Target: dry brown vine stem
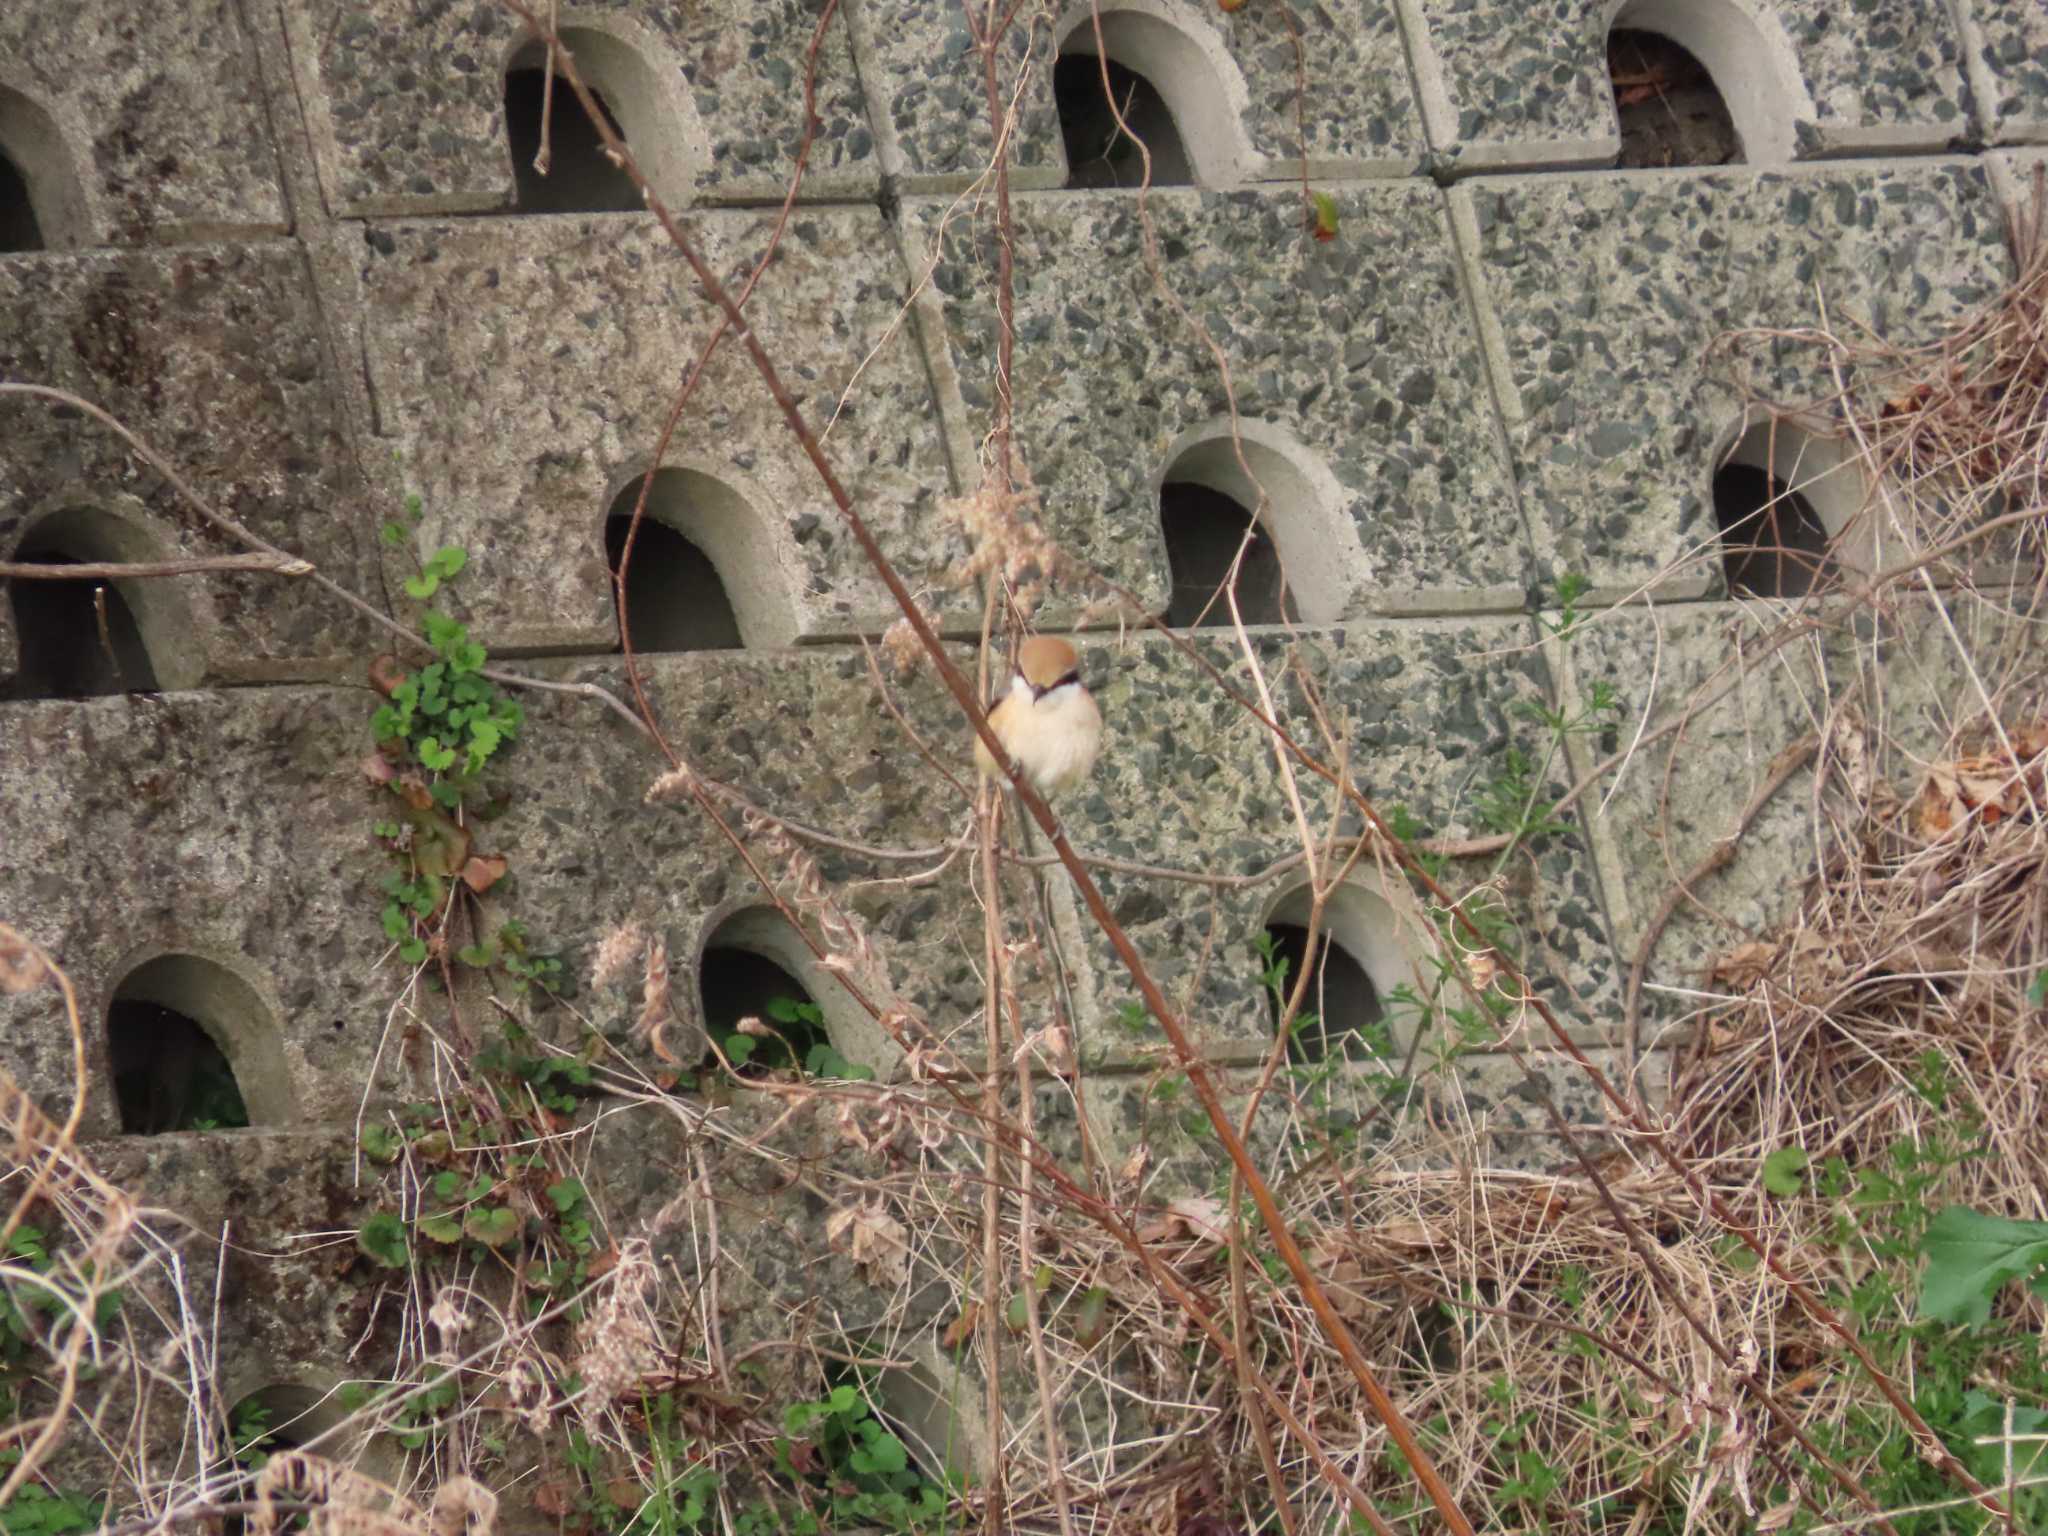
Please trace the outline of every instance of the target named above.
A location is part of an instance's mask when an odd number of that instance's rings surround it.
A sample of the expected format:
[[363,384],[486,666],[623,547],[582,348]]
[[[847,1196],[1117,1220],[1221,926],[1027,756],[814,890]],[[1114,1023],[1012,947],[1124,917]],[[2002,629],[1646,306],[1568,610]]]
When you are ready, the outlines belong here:
[[302,558],[280,552],[221,556],[152,562],[59,564],[32,562],[0,562],[0,578],[62,580],[123,580],[234,572],[270,573],[295,577],[313,574],[314,566]]
[[[1206,1063],[1043,798],[1017,768],[994,733],[972,685],[953,660],[858,511],[759,339],[753,334],[725,286],[630,157],[623,140],[610,128],[566,51],[562,71],[610,150],[640,185],[649,207],[707,295],[725,314],[785,420],[825,486],[848,529],[888,589],[949,692],[1065,866],[1093,920],[1109,940],[1136,985],[1144,1005],[1164,1031],[1227,1155],[1240,1171],[1275,1248],[1322,1327],[1454,1536],[1475,1536],[1474,1529],[1321,1286],[1288,1227],[1268,1185],[1236,1133]],[[539,36],[558,49],[561,43],[524,0],[503,0]]]

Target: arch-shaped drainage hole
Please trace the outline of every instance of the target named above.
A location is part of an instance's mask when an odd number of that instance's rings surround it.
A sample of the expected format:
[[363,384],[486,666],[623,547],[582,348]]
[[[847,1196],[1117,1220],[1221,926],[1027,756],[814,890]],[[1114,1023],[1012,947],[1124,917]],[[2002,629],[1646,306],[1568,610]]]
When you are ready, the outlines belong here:
[[[16,693],[31,698],[79,698],[158,689],[158,680],[134,614],[117,584],[93,580],[17,578],[9,582],[19,648]],[[17,562],[62,565],[85,563],[58,545],[28,540],[14,557]]]
[[[800,980],[772,959],[746,949],[715,943],[705,950],[699,972],[705,1029],[743,1076],[757,1076],[769,1071],[799,1069],[840,1077],[846,1073],[828,1071],[836,1056],[824,1024],[822,1010]],[[742,1020],[757,1019],[773,1033],[754,1036],[741,1029]]]
[[1172,580],[1172,593],[1164,621],[1171,627],[1230,625],[1230,609],[1221,588],[1249,528],[1252,536],[1238,570],[1237,597],[1239,611],[1245,624],[1276,624],[1294,618],[1293,603],[1285,597],[1282,568],[1271,535],[1255,525],[1251,512],[1231,496],[1194,482],[1168,482],[1160,488],[1161,521]]
[[1607,48],[1608,70],[1619,122],[1622,148],[1618,164],[1625,169],[1737,163],[1744,157],[1730,109],[1705,66],[1683,46],[1653,31],[1617,28],[1609,33]]
[[1731,461],[1716,472],[1711,486],[1722,548],[1725,578],[1730,592],[1765,597],[1795,598],[1809,592],[1826,565],[1830,538],[1817,513],[1804,495],[1787,487],[1785,480],[1756,465]]
[[[533,164],[542,144],[542,116],[547,87],[544,44],[534,43],[521,50],[506,73],[504,99],[508,137],[515,178],[514,212],[521,214],[641,211],[645,206],[629,175],[606,156],[603,142],[573,90],[557,75],[548,120],[550,170],[543,176]],[[602,90],[591,88],[611,130],[624,138],[617,117]]]
[[45,248],[46,241],[31,201],[27,180],[11,158],[0,152],[0,254],[38,251]]
[[295,1384],[274,1384],[243,1395],[228,1412],[228,1429],[236,1460],[251,1470],[259,1470],[264,1457],[281,1451],[298,1450],[318,1440],[332,1455],[334,1448],[326,1438],[348,1418],[338,1395]]
[[108,1014],[110,1059],[122,1131],[128,1134],[239,1128],[250,1125],[249,1113],[231,1065],[218,1043],[198,1021],[161,1003],[117,995]]
[[[636,653],[740,649],[744,643],[736,613],[715,565],[699,547],[683,535],[651,515],[642,517],[625,583],[626,612]],[[605,529],[608,566],[615,574],[622,557],[640,482],[636,478],[621,492]]]
[[1266,927],[1273,963],[1287,962],[1281,999],[1268,995],[1269,1018],[1278,1027],[1281,1005],[1305,970],[1310,978],[1288,1047],[1291,1059],[1306,1064],[1333,1057],[1361,1057],[1371,1053],[1373,1038],[1387,1016],[1378,988],[1364,966],[1326,932],[1318,938],[1314,953],[1310,953],[1308,928],[1297,924],[1275,921]]
[[[1094,53],[1066,52],[1055,63],[1053,89],[1069,171],[1067,186],[1076,189],[1138,187],[1145,177],[1144,158],[1120,128],[1104,92],[1102,66]],[[1129,128],[1144,143],[1151,156],[1152,187],[1193,185],[1193,165],[1165,101],[1150,80],[1112,59],[1107,64],[1109,91]],[[1091,35],[1084,25],[1077,36]]]
[[293,1123],[296,1113],[275,1013],[254,986],[223,964],[190,954],[163,954],[133,968],[114,990],[107,1013],[109,1059],[123,1132],[134,1134]]

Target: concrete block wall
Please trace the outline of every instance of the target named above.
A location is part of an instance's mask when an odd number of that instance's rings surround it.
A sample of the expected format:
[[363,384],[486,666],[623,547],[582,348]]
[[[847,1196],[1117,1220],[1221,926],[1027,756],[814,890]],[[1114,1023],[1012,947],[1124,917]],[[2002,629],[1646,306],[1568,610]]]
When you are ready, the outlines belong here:
[[[1346,0],[1299,14],[1132,0],[1102,13],[1109,57],[1152,82],[1186,143],[1192,186],[1074,191],[1051,85],[1055,54],[1096,47],[1087,7],[1018,33],[1035,65],[1011,148],[1015,196],[1017,435],[1059,545],[1157,611],[1171,582],[1158,491],[1179,479],[1255,500],[1226,444],[1231,405],[1209,350],[1158,293],[1167,284],[1228,356],[1249,469],[1274,497],[1269,529],[1300,612],[1301,645],[1362,788],[1446,838],[1476,831],[1475,795],[1506,748],[1547,743],[1517,703],[1583,701],[1592,680],[1613,681],[1636,727],[1759,620],[1722,582],[1709,483],[1744,426],[1734,395],[1699,365],[1720,330],[1810,320],[1816,298],[1912,343],[1994,290],[2007,270],[2000,215],[2048,137],[2043,22],[2028,0],[1723,0],[1695,5]],[[558,677],[622,689],[603,535],[713,317],[648,214],[524,212],[502,100],[522,34],[498,5],[183,0],[173,7],[29,0],[0,21],[0,147],[27,192],[44,248],[0,254],[0,378],[62,386],[114,412],[229,514],[394,612],[407,566],[378,530],[414,494],[424,541],[469,549],[460,591],[479,638]],[[169,956],[206,962],[171,993],[241,1000],[217,1029],[258,1125],[121,1147],[170,1203],[235,1204],[191,1169],[342,1161],[359,1106],[414,1093],[389,1014],[404,979],[375,920],[382,867],[362,778],[376,630],[308,585],[276,577],[193,575],[124,590],[160,691],[81,699],[31,697],[14,605],[0,603],[0,908],[69,966],[88,1013],[94,1135],[114,1136],[105,1009],[136,967]],[[992,139],[957,7],[846,0],[818,40],[817,129],[798,208],[749,312],[892,558],[960,635],[980,616],[947,571],[962,547],[940,504],[979,483],[995,355],[991,211],[977,190]],[[962,824],[946,778],[903,743],[856,646],[893,614],[736,347],[709,370],[666,462],[714,493],[689,527],[730,594],[746,649],[649,658],[652,693],[680,751],[772,810],[862,843],[930,848]],[[691,810],[641,801],[657,763],[623,725],[579,699],[536,695],[494,842],[517,872],[499,898],[575,969],[626,918],[666,937],[688,1035],[704,946],[764,902],[753,876]],[[562,21],[630,141],[728,280],[750,272],[794,165],[816,0],[739,5],[591,1]],[[1526,965],[1588,1043],[1614,1061],[1625,967],[1670,872],[1722,831],[1777,741],[1816,706],[1787,673],[1708,719],[1678,788],[1623,777],[1501,881]],[[1083,645],[1113,736],[1099,772],[1063,809],[1078,844],[1131,862],[1257,873],[1294,846],[1267,740],[1160,639],[1099,629]],[[161,559],[223,548],[176,492],[89,419],[0,396],[0,557],[51,540],[75,558]],[[1207,1044],[1231,1063],[1256,1061],[1271,1029],[1252,981],[1251,939],[1292,912],[1290,877],[1227,893],[1111,870],[1104,890]],[[1743,166],[1619,173],[1603,46],[1613,24],[1668,32],[1716,73],[1747,151]],[[964,874],[851,897],[895,991],[952,1028],[978,1007],[979,932]],[[1053,883],[1083,1060],[1113,1078],[1154,1045],[1115,1024],[1128,981]],[[1761,829],[1781,863],[1718,874],[1709,893],[1744,924],[1780,915],[1806,856],[1798,785]],[[1499,1157],[1555,1157],[1505,1058],[1476,1058],[1462,1080]],[[1566,647],[1545,639],[1538,608],[1568,571],[1613,601],[1689,555],[1649,612],[1616,613]],[[1385,991],[1416,961],[1376,875],[1362,876],[1337,929]],[[0,1000],[11,1069],[54,1103],[69,1079],[66,1037],[36,998]],[[892,683],[895,705],[964,777],[966,738],[928,676]],[[1680,923],[1651,978],[1684,985],[1718,938]],[[881,1034],[835,1002],[827,1020],[849,1056],[891,1065]],[[1068,579],[1049,594],[1045,623],[1075,623],[1106,588]],[[1596,734],[1541,770],[1557,790],[1613,749]],[[631,1172],[592,1166],[622,1216],[652,1198]],[[1302,155],[1337,238],[1309,237]],[[241,1303],[274,1323],[288,1299],[251,1290]],[[306,1345],[339,1371],[345,1327]],[[1308,739],[1316,727],[1291,686],[1281,712]],[[1682,800],[1678,846],[1665,846],[1664,794]],[[829,880],[874,871],[828,849]],[[330,1225],[357,1198],[329,1179]]]

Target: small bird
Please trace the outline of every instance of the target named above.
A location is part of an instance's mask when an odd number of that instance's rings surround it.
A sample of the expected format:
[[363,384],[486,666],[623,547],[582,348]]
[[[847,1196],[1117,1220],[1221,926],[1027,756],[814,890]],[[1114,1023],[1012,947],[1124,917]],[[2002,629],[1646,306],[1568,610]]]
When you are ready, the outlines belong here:
[[[1096,703],[1080,678],[1077,653],[1067,641],[1051,636],[1031,636],[1021,644],[1009,686],[989,710],[989,723],[1006,750],[1040,794],[1051,797],[1077,785],[1090,772],[1101,747],[1102,719]],[[1000,771],[977,734],[974,747],[982,775],[996,778]]]

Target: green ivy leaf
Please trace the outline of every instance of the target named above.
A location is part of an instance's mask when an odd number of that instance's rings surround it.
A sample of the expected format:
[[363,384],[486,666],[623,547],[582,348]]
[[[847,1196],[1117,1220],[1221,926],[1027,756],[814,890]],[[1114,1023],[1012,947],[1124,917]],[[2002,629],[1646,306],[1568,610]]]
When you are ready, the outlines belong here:
[[431,571],[425,571],[419,575],[405,578],[403,586],[406,593],[417,600],[425,601],[433,597],[440,587],[440,578]]
[[398,1133],[388,1126],[378,1122],[371,1122],[364,1125],[359,1139],[359,1143],[365,1155],[373,1162],[386,1165],[396,1162],[400,1154],[402,1143]]
[[443,1212],[422,1216],[417,1223],[418,1231],[436,1243],[451,1245],[459,1242],[463,1235],[464,1224],[456,1214]]
[[404,526],[394,521],[388,521],[380,528],[380,535],[384,543],[393,547],[402,546],[408,538],[408,532]]
[[410,1257],[405,1225],[395,1213],[381,1210],[369,1216],[358,1230],[357,1241],[362,1252],[380,1265],[390,1268],[404,1268]]
[[505,1206],[486,1209],[473,1209],[463,1223],[465,1234],[490,1247],[502,1247],[517,1237],[521,1224],[516,1214]]
[[1077,1308],[1074,1335],[1077,1342],[1086,1347],[1098,1342],[1104,1333],[1109,1293],[1105,1287],[1096,1286],[1083,1293]]
[[1023,1333],[1028,1325],[1029,1318],[1027,1297],[1020,1291],[1012,1295],[1005,1309],[1005,1323],[1011,1332],[1019,1334]]
[[564,1217],[571,1215],[586,1198],[585,1188],[581,1181],[571,1178],[547,1185],[546,1193],[557,1212]]
[[436,737],[428,736],[421,739],[417,748],[419,759],[425,767],[436,772],[444,771],[453,765],[457,754],[453,748],[442,745]]
[[415,937],[404,940],[399,946],[399,955],[404,964],[415,965],[423,963],[427,956],[427,946],[424,940]]
[[1921,1246],[1927,1261],[1919,1297],[1919,1315],[1945,1323],[1979,1325],[1988,1321],[1992,1299],[2008,1280],[2027,1275],[2034,1294],[2048,1297],[2048,1223],[2005,1219],[1960,1206],[1949,1206],[1931,1221]]
[[460,964],[485,970],[495,963],[497,956],[494,948],[489,945],[469,945],[459,948],[455,957]]
[[426,563],[426,570],[444,580],[454,577],[464,568],[467,558],[466,549],[454,546],[443,546]]
[[725,1053],[734,1066],[744,1065],[754,1053],[757,1043],[754,1037],[736,1033],[727,1037],[724,1046]]
[[1804,1175],[1810,1161],[1807,1152],[1801,1147],[1794,1145],[1779,1148],[1767,1155],[1762,1162],[1762,1181],[1767,1191],[1776,1197],[1787,1198],[1796,1196],[1804,1190]]

